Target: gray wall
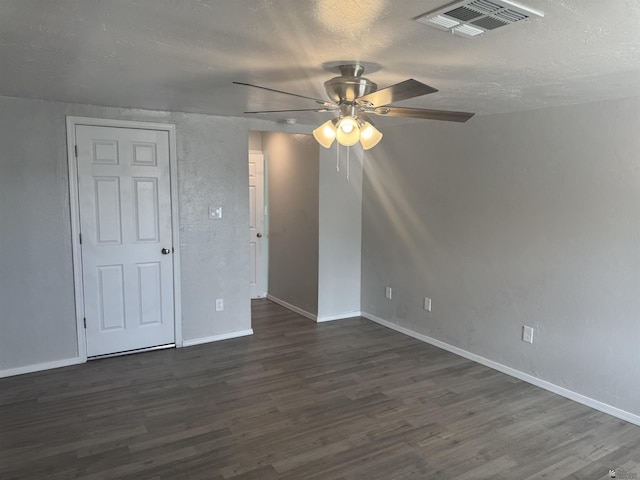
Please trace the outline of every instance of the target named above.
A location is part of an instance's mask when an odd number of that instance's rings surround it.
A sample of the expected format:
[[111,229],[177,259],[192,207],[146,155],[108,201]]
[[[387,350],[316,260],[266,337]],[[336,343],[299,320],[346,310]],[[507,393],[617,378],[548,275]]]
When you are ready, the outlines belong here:
[[336,141],[330,149],[320,148],[319,222],[319,269],[318,292],[318,321],[360,315],[360,300],[362,209],[362,184],[363,150],[358,146],[350,147],[349,178],[347,178],[347,151],[345,147],[340,147],[339,157],[340,163],[340,171],[336,172]]
[[257,151],[262,152],[262,133],[257,131],[250,131],[248,135],[248,145],[249,151]]
[[318,313],[318,234],[319,184],[319,146],[311,135],[291,135],[283,133],[262,133],[262,146],[268,173],[269,253],[268,294],[314,315]]
[[[173,123],[177,130],[177,144],[181,250],[182,327],[184,340],[203,338],[250,328],[249,258],[247,245],[248,215],[247,157],[249,129],[269,130],[284,127],[271,122],[189,114],[108,108],[0,97],[0,252],[0,371],[77,357],[72,265],[65,116],[69,115]],[[207,220],[209,205],[223,206],[224,219],[217,221]],[[214,300],[221,297],[225,298],[225,311],[215,313]]]
[[[640,413],[640,100],[628,100],[475,118],[463,126],[429,122],[385,129],[385,137],[374,158],[365,163],[363,227],[362,309],[366,312],[631,413]],[[520,341],[523,324],[535,327],[534,345]],[[432,314],[421,309],[424,295],[433,298]],[[394,287],[392,301],[384,299],[385,284]]]
[[74,357],[78,356],[73,281],[66,144],[65,105],[4,98],[0,98],[0,221],[0,370]]

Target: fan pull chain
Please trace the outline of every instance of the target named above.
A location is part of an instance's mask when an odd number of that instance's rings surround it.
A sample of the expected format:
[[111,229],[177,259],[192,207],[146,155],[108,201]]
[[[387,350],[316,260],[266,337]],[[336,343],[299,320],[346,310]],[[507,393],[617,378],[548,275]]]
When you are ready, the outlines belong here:
[[336,144],[336,153],[337,151],[336,160],[336,171],[339,172],[339,144]]
[[350,150],[350,147],[347,147],[347,173],[346,177],[348,181],[349,180],[350,166],[350,158],[349,154]]

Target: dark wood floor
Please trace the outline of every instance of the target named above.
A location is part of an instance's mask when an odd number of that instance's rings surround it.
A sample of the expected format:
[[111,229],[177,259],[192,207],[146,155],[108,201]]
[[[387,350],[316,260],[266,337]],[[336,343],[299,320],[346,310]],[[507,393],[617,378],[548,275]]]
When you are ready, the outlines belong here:
[[316,324],[266,300],[253,302],[253,336],[182,349],[161,351],[101,360],[70,367],[0,380],[0,479],[237,479],[364,479],[609,479],[609,468],[618,468],[618,478],[640,478],[640,428],[619,420],[362,319]]

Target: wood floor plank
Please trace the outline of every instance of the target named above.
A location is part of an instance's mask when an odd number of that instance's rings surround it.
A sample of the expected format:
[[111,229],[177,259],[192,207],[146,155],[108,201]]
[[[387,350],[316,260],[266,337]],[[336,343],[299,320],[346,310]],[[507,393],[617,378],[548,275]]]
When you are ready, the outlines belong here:
[[616,468],[629,478],[640,477],[640,428],[360,318],[317,324],[266,300],[252,302],[253,336],[184,348],[106,359],[49,371],[0,379],[0,480],[84,479],[301,480],[522,479],[606,479],[610,468]]

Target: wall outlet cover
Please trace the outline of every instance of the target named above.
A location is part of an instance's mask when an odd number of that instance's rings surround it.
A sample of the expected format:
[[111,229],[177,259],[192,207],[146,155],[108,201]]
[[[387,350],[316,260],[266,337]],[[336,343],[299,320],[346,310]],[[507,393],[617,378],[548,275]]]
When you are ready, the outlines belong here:
[[388,299],[392,299],[392,289],[390,286],[386,286],[385,289],[385,297]]
[[522,341],[532,344],[533,342],[533,337],[534,331],[532,327],[527,326],[523,326],[522,335]]
[[424,297],[423,309],[426,311],[431,312],[432,305],[432,301],[430,298],[426,297]]
[[215,302],[215,310],[218,311],[223,311],[224,309],[224,302],[222,298],[218,298]]

